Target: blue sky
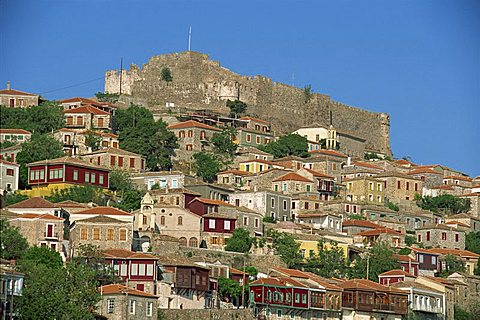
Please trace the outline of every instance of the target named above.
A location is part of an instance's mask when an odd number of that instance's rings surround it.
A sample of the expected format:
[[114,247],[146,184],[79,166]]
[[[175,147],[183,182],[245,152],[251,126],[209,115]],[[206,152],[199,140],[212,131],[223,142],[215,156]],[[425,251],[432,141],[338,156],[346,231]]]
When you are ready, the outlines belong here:
[[[10,79],[13,88],[38,93],[49,99],[58,99],[76,96],[91,96],[104,88],[102,78],[106,70],[118,68],[121,56],[126,66],[131,63],[144,64],[153,55],[187,50],[188,27],[192,25],[192,50],[206,53],[226,67],[243,75],[265,75],[277,81],[292,84],[301,87],[310,83],[314,91],[331,95],[334,100],[378,112],[388,112],[391,116],[391,145],[395,157],[410,156],[416,163],[425,164],[439,163],[462,171],[472,176],[480,176],[480,1],[451,0],[355,1],[150,1],[94,0],[90,1],[0,0],[0,88]],[[65,89],[59,89],[85,82],[85,84]]]

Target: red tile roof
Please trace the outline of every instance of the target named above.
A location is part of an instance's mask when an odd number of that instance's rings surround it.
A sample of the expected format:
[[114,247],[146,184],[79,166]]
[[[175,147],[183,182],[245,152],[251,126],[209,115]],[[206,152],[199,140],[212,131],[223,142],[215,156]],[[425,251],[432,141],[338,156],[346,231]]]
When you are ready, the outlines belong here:
[[20,166],[19,164],[8,161],[1,159],[0,158],[0,163],[8,165],[15,166],[19,167]]
[[358,162],[352,162],[352,165],[357,166],[369,168],[380,170],[384,171],[384,169],[380,167],[370,164],[371,163],[356,161]]
[[31,132],[23,129],[8,129],[0,128],[0,134],[32,134]]
[[76,158],[65,156],[67,157],[63,157],[54,159],[43,160],[27,164],[27,167],[32,166],[40,165],[57,164],[67,164],[75,166],[79,166],[89,168],[95,168],[95,169],[104,171],[108,172],[110,171],[108,168],[98,165],[87,162],[78,158]]
[[473,180],[469,177],[463,176],[456,176],[450,175],[452,176],[447,176],[443,178],[445,179],[460,180],[470,182]]
[[378,276],[400,276],[417,277],[403,270],[399,269],[395,269],[383,273]]
[[235,268],[231,267],[230,270],[230,274],[242,275],[246,275],[248,274],[244,272]]
[[422,174],[437,174],[441,175],[441,173],[437,171],[433,170],[429,168],[416,168],[412,170],[407,174],[411,175]]
[[373,236],[383,234],[389,234],[398,235],[402,235],[401,233],[392,229],[388,228],[376,228],[376,229],[364,231],[357,234],[355,235],[366,236]]
[[311,153],[317,154],[321,154],[335,156],[339,157],[348,158],[348,156],[342,153],[337,151],[324,149],[322,149],[318,150],[308,151]]
[[91,105],[84,105],[73,109],[65,110],[64,109],[63,113],[70,114],[86,114],[105,115],[110,115],[110,113],[97,108]]
[[76,212],[75,214],[82,214],[103,215],[107,215],[126,216],[132,216],[132,214],[122,210],[112,207],[102,206],[98,206],[100,207],[96,207]]
[[321,173],[317,171],[312,170],[307,168],[304,168],[304,169],[315,177],[318,177],[332,179],[332,180],[335,179],[333,176],[331,176]]
[[287,285],[282,281],[276,278],[269,277],[267,278],[260,278],[250,283],[250,285],[270,285],[279,286],[283,286]]
[[58,207],[51,202],[40,197],[34,197],[9,206],[6,208],[56,208]]
[[367,227],[376,229],[379,228],[383,228],[379,225],[374,223],[367,220],[366,220],[350,219],[352,220],[347,220],[342,223],[342,226],[350,226],[363,227]]
[[394,163],[402,165],[415,165],[407,160],[403,159],[398,159],[400,160],[395,160]]
[[298,174],[294,173],[288,173],[288,174],[281,176],[273,180],[272,181],[272,182],[285,181],[291,181],[308,182],[313,183],[313,181],[302,176]]
[[115,258],[136,259],[157,259],[157,257],[151,254],[148,254],[140,252],[136,252],[123,249],[109,249],[103,251],[103,256],[106,258]]
[[418,261],[414,258],[409,257],[411,256],[405,255],[394,254],[391,256],[401,262],[405,262],[418,263]]
[[439,185],[441,186],[436,186],[432,187],[432,189],[436,189],[449,190],[453,190],[453,187],[449,185]]
[[480,192],[473,192],[475,193],[471,193],[460,195],[458,196],[460,197],[473,197],[480,196]]
[[60,103],[69,103],[80,102],[85,104],[89,104],[96,105],[94,104],[101,105],[103,104],[99,102],[91,99],[79,97],[75,97],[68,99],[60,100]]
[[195,127],[200,128],[217,131],[221,131],[221,130],[215,127],[208,125],[192,120],[189,120],[187,121],[182,122],[175,124],[170,125],[166,128],[171,129],[181,129]]
[[126,286],[119,284],[109,284],[111,285],[106,285],[98,288],[98,290],[102,295],[119,294],[126,294],[136,296],[148,297],[156,299],[158,298],[157,296],[141,291],[126,287]]
[[338,285],[344,289],[355,289],[366,290],[377,291],[390,292],[399,293],[407,295],[407,293],[401,290],[386,286],[380,284],[366,279],[353,279],[342,282]]
[[21,214],[17,216],[17,219],[34,219],[53,220],[64,221],[64,219],[53,215],[47,214],[39,214],[27,213],[25,214]]
[[453,249],[439,248],[433,248],[428,250],[431,252],[436,253],[444,255],[453,255],[462,257],[475,258],[479,258],[480,256],[480,255],[470,251],[466,250]]
[[270,122],[256,118],[250,117],[241,117],[240,120],[244,120],[257,122],[266,124],[268,125],[272,123]]
[[292,277],[308,279],[309,277],[308,275],[301,271],[293,269],[290,269],[278,267],[275,267],[271,269],[279,273],[284,274],[290,277]]
[[30,96],[38,96],[38,95],[25,92],[17,90],[9,89],[11,90],[4,89],[2,90],[0,90],[0,94],[9,95],[13,95]]
[[189,204],[195,201],[198,201],[205,204],[213,205],[224,206],[235,207],[235,206],[226,202],[219,200],[208,199],[206,198],[196,197],[198,198],[193,199]]

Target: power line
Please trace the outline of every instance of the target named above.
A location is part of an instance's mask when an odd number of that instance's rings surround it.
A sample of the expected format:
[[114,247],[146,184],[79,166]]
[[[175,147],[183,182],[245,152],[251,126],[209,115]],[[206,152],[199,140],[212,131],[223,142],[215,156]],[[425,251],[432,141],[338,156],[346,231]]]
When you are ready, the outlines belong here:
[[56,89],[43,92],[39,93],[41,94],[44,94],[54,92],[63,90],[79,86],[90,83],[104,79],[104,76],[102,76],[102,77],[94,79],[79,83],[64,87]]

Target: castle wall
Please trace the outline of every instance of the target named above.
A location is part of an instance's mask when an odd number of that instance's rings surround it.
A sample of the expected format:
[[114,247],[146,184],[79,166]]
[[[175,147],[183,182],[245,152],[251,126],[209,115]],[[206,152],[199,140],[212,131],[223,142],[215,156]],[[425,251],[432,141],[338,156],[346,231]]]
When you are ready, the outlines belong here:
[[[167,103],[174,103],[176,107],[192,109],[207,109],[218,112],[228,112],[225,101],[238,98],[249,105],[248,113],[272,122],[277,133],[289,133],[303,126],[325,126],[329,124],[329,111],[332,111],[333,124],[339,130],[349,131],[366,138],[366,150],[391,155],[389,136],[389,114],[371,112],[333,101],[328,95],[314,93],[307,102],[303,89],[276,82],[262,76],[249,77],[239,75],[223,67],[217,62],[210,60],[208,55],[194,52],[173,53],[153,57],[140,69],[135,66],[122,72],[122,93],[128,95],[120,100],[146,102],[146,106],[154,112],[165,112]],[[110,93],[119,92],[120,75],[115,70],[106,72],[105,91]],[[171,70],[173,82],[161,81],[161,69],[166,66]]]

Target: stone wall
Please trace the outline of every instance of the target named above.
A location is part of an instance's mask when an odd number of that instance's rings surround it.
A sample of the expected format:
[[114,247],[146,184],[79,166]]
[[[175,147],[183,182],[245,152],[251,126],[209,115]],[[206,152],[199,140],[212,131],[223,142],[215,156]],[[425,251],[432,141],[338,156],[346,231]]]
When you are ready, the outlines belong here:
[[165,320],[190,320],[194,319],[213,320],[254,320],[253,309],[193,309],[189,310],[183,309],[184,310],[170,309],[159,309],[158,312],[159,314],[158,319]]
[[[225,100],[239,99],[249,104],[248,113],[252,114],[274,123],[274,130],[279,133],[291,132],[302,126],[325,126],[329,124],[329,112],[332,111],[333,125],[338,129],[352,132],[366,139],[366,149],[384,154],[391,155],[389,135],[389,114],[371,112],[333,101],[328,95],[314,93],[307,102],[303,89],[275,82],[268,78],[261,76],[252,77],[239,75],[223,67],[217,62],[210,60],[208,55],[195,52],[183,52],[172,54],[164,54],[153,57],[141,68],[133,65],[130,70],[124,70],[122,74],[122,93],[128,94],[120,99],[125,102],[144,102],[154,112],[165,112],[167,103],[172,103],[177,107],[192,109],[207,109],[219,112],[227,112]],[[120,75],[114,70],[109,70],[105,77],[105,92],[115,93],[119,91]],[[161,81],[161,69],[166,66],[170,68],[173,78],[172,82]]]

